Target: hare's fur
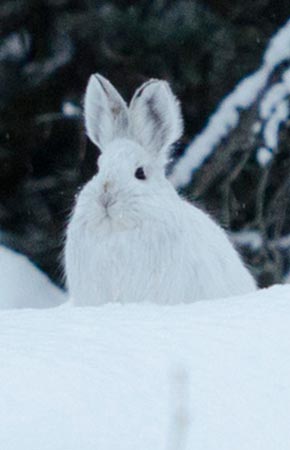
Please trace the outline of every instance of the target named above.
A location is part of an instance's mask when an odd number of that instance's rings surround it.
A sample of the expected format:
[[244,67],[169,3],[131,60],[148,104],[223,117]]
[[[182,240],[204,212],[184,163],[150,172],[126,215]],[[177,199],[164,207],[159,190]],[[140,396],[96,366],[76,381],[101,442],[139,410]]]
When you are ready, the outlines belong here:
[[[99,161],[99,172],[80,192],[68,227],[65,251],[65,261],[67,281],[70,294],[75,305],[97,305],[109,302],[142,302],[149,301],[161,304],[189,303],[198,300],[241,294],[255,290],[255,283],[222,229],[202,211],[180,198],[165,176],[165,169],[171,144],[179,138],[182,132],[182,121],[179,104],[165,81],[152,80],[144,84],[136,93],[128,108],[118,93],[108,81],[99,75],[93,75],[89,82],[85,99],[85,119],[88,136],[102,151]],[[136,178],[136,170],[141,167],[147,179]]]

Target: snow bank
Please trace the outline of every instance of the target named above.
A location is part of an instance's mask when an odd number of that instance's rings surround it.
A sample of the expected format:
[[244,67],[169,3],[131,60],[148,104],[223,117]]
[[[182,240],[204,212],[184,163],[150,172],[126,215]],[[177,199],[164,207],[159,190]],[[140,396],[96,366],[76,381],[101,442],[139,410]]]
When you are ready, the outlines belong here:
[[59,289],[51,283],[47,276],[38,269],[24,256],[14,252],[0,245],[0,309],[15,308],[44,308],[58,306],[66,300],[65,294]]
[[[221,103],[217,110],[211,117],[206,127],[192,142],[187,148],[183,157],[179,159],[172,171],[170,178],[175,187],[180,188],[185,186],[190,182],[192,175],[216,149],[220,143],[238,124],[241,111],[247,109],[257,100],[259,95],[266,86],[268,79],[275,68],[285,60],[290,60],[290,19],[274,36],[270,41],[262,62],[261,68],[241,81],[236,87]],[[290,72],[286,71],[281,83],[277,83],[267,94],[264,102],[262,100],[260,110],[261,118],[265,120],[264,131],[265,146],[258,150],[257,159],[261,165],[266,165],[272,158],[273,153],[276,149],[280,124],[289,116],[289,106],[285,99],[289,97],[290,89]]]
[[71,308],[67,305],[47,310],[32,310],[2,311],[0,315],[0,358],[2,366],[0,373],[0,448],[7,450],[178,450],[289,450],[290,434],[289,418],[290,414],[290,286],[279,286],[243,297],[167,307],[153,305],[108,305],[97,308]]

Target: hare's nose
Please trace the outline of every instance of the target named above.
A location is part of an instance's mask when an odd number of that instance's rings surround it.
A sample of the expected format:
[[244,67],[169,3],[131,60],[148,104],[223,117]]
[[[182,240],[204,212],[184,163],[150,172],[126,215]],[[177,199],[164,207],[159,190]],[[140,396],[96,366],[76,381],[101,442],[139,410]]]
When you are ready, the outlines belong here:
[[107,192],[110,186],[110,182],[108,181],[106,181],[103,186],[103,189],[105,193]]

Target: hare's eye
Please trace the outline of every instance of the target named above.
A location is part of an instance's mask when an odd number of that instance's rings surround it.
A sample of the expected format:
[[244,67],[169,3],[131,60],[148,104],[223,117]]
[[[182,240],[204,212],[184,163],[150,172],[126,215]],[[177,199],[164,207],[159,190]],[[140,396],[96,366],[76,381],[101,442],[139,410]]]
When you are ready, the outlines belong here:
[[145,176],[144,169],[141,167],[137,168],[137,169],[135,173],[135,177],[140,180],[145,180],[146,178],[146,174]]

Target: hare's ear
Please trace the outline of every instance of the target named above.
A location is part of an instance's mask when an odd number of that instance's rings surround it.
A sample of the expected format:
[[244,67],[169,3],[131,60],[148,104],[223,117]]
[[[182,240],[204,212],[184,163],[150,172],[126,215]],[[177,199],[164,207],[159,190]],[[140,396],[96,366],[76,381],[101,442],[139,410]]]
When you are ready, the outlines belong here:
[[172,92],[167,82],[153,79],[142,85],[136,92],[130,104],[129,110],[130,124],[130,135],[155,156],[160,156],[167,158],[170,145],[181,137],[183,130],[183,124],[180,106],[178,101]]
[[91,140],[93,142],[102,150],[111,141],[117,137],[121,137],[127,134],[128,126],[128,109],[125,102],[110,82],[99,74],[95,74],[90,77],[86,91],[84,105],[85,124],[87,134]]

